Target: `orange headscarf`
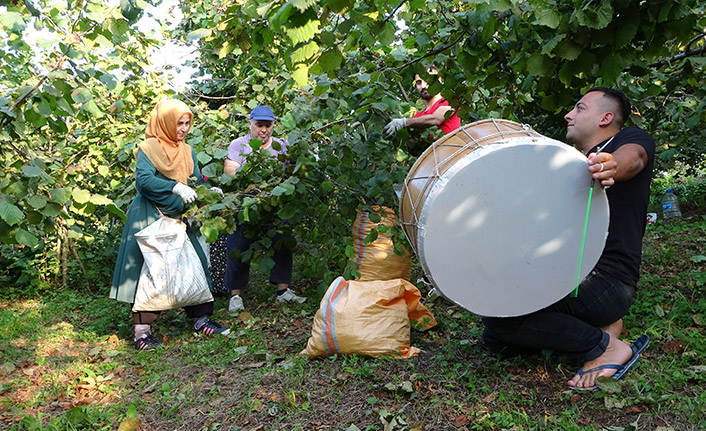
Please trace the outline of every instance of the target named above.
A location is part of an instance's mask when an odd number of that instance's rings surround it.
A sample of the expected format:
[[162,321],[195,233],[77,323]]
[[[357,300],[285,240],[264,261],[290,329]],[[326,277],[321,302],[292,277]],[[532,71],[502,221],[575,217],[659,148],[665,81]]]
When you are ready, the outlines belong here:
[[153,110],[145,134],[145,141],[138,145],[159,172],[170,178],[185,184],[193,172],[194,166],[191,147],[183,141],[178,141],[177,130],[177,122],[186,113],[193,121],[193,114],[184,102],[172,99],[168,99],[158,103]]

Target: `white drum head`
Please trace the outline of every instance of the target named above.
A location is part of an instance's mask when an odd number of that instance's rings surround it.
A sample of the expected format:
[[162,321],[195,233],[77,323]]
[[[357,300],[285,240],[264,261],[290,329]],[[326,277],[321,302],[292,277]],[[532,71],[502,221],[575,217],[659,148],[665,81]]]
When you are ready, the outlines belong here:
[[[528,314],[556,302],[571,292],[576,286],[580,249],[591,179],[585,156],[570,146],[548,138],[542,140],[521,137],[482,146],[462,158],[439,178],[421,210],[418,238],[418,257],[427,275],[444,296],[476,314],[483,316],[506,317]],[[604,247],[609,223],[609,207],[604,189],[596,184],[593,193],[580,277],[584,278],[598,261]]]

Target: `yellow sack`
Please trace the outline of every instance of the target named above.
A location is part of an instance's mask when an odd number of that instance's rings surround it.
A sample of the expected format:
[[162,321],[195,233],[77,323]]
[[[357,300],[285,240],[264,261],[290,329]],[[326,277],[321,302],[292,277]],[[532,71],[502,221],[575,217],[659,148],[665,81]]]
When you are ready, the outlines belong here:
[[406,280],[398,279],[383,281],[347,281],[339,276],[329,287],[321,302],[313,323],[312,334],[303,353],[312,358],[330,356],[336,354],[357,354],[377,357],[392,355],[406,358],[418,355],[419,349],[410,346],[410,319],[414,326],[420,329],[427,329],[436,325],[435,317],[420,303],[421,293],[417,288]]
[[[354,262],[359,265],[360,281],[401,279],[409,280],[411,276],[411,255],[408,249],[403,257],[395,254],[392,238],[382,233],[378,233],[377,239],[368,244],[364,244],[365,239],[372,229],[377,228],[378,223],[374,223],[369,220],[369,213],[358,210],[352,229],[353,240],[356,256]],[[380,223],[391,228],[396,224],[397,218],[393,210],[387,207],[373,206],[374,210],[383,218]]]

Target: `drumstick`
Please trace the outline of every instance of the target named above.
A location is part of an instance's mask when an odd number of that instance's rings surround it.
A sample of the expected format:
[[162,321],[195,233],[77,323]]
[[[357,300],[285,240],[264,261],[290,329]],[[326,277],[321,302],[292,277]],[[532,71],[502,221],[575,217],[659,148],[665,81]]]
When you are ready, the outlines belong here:
[[572,297],[578,297],[578,292],[579,286],[581,279],[581,273],[585,244],[591,204],[592,197],[594,186],[594,180],[592,177],[589,193],[586,210],[582,236],[578,261],[578,265],[576,286],[572,293]]
[[[587,232],[590,210],[593,192],[594,188],[595,180],[593,177],[591,180],[584,223],[579,255],[578,262],[576,286],[571,295],[573,297],[578,297],[578,291],[581,280],[581,274],[585,244]],[[606,143],[596,150],[596,154],[600,152],[612,141],[613,137],[611,137]]]

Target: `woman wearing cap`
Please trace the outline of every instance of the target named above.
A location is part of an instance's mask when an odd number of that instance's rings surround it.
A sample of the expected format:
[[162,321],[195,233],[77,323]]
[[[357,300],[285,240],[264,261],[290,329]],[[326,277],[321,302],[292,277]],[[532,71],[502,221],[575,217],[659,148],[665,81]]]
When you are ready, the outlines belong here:
[[[109,298],[130,303],[134,302],[137,286],[144,260],[134,234],[160,218],[160,212],[168,217],[179,218],[198,195],[189,184],[194,186],[203,183],[195,152],[184,140],[191,128],[193,115],[187,105],[180,101],[171,99],[158,103],[152,112],[145,134],[145,139],[139,146],[136,157],[136,188],[138,192],[127,211],[127,219],[120,245]],[[162,310],[136,311],[132,313],[135,326],[134,346],[139,350],[153,350],[159,343],[151,332],[151,325],[158,317]],[[205,334],[228,334],[230,330],[207,318],[213,313],[213,301],[206,303],[185,307],[186,314],[194,319],[194,331]],[[209,279],[207,260],[194,232],[187,229],[190,239],[200,258],[206,274]]]
[[[286,139],[280,139],[272,136],[275,118],[272,110],[266,106],[259,106],[252,110],[248,123],[250,134],[237,138],[229,145],[228,156],[224,162],[224,173],[234,175],[237,169],[245,163],[248,155],[252,153],[252,148],[249,143],[251,139],[256,139],[262,142],[260,149],[265,149],[275,158],[281,154],[286,154],[288,143]],[[270,273],[269,281],[277,286],[277,292],[276,303],[293,301],[303,303],[307,298],[297,296],[290,288],[293,262],[291,249],[284,245],[281,235],[277,234],[273,238],[273,244],[275,249],[273,257],[275,264]],[[244,262],[237,258],[228,257],[225,276],[225,288],[231,290],[231,297],[229,305],[229,312],[235,313],[244,309],[243,301],[240,295],[249,282],[249,262]],[[241,223],[233,234],[227,236],[227,252],[229,257],[234,249],[244,253],[269,227],[265,226],[258,231],[250,232],[247,225]]]

